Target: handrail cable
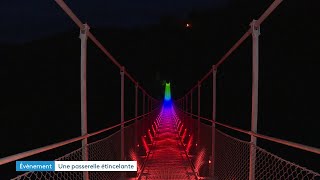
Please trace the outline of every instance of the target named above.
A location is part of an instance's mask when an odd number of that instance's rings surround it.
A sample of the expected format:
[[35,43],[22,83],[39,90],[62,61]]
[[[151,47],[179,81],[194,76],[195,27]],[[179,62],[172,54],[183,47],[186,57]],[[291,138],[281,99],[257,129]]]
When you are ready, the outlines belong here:
[[20,159],[28,157],[34,155],[51,150],[62,146],[66,145],[83,140],[84,139],[100,134],[107,131],[111,130],[120,126],[128,123],[148,115],[160,108],[161,107],[158,107],[153,110],[149,112],[139,116],[113,126],[103,129],[99,130],[95,132],[86,134],[87,135],[80,136],[67,140],[56,143],[31,150],[16,154],[5,157],[0,159],[0,165],[6,164]]
[[[216,63],[215,67],[218,68],[239,46],[250,36],[252,32],[251,28],[249,28],[249,30],[233,45],[230,50],[228,50],[226,54]],[[260,26],[271,13],[280,5],[283,0],[275,0],[268,8],[259,18],[256,22],[256,26]],[[212,67],[209,72],[204,75],[199,82],[202,83],[205,79],[209,77],[212,72]],[[186,95],[188,94],[198,86],[198,83],[192,87],[189,91],[187,91]]]
[[252,135],[259,138],[271,141],[272,142],[280,144],[285,145],[303,150],[317,154],[319,154],[320,156],[320,148],[317,148],[301,144],[294,142],[268,136],[241,129],[236,127],[232,126],[222,123],[215,121],[214,121],[211,119],[203,117],[180,110],[186,114],[191,115],[197,118],[199,117],[201,119],[224,127],[235,131],[249,135]]
[[[123,67],[111,54],[89,30],[87,34],[92,41],[108,58],[120,69]],[[81,21],[66,4],[63,0],[54,0],[75,23],[80,29],[84,29],[84,25]],[[127,77],[136,85],[137,85],[139,89],[145,93],[146,95],[154,100],[157,100],[150,95],[149,95],[143,87],[125,70],[124,72]]]

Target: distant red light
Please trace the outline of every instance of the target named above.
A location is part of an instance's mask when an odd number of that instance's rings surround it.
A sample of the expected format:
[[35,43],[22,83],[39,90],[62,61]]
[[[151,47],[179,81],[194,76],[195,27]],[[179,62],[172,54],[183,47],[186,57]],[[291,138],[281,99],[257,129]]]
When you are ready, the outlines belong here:
[[189,23],[187,23],[186,26],[186,28],[191,28],[191,24]]

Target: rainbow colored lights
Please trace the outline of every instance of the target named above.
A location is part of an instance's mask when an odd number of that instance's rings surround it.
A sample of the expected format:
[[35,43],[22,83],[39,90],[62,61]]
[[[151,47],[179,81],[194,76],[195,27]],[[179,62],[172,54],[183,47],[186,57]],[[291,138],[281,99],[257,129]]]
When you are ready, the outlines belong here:
[[165,101],[170,101],[171,99],[171,94],[170,83],[166,83],[165,86]]

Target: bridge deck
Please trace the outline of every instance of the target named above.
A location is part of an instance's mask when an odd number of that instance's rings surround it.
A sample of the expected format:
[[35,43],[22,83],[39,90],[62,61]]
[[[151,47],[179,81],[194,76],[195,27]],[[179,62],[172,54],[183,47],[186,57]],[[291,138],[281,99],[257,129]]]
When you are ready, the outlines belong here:
[[196,179],[193,172],[178,136],[178,133],[175,127],[175,120],[171,110],[164,110],[160,117],[160,121],[159,128],[157,135],[154,140],[154,144],[147,161],[141,179],[182,179],[180,180]]

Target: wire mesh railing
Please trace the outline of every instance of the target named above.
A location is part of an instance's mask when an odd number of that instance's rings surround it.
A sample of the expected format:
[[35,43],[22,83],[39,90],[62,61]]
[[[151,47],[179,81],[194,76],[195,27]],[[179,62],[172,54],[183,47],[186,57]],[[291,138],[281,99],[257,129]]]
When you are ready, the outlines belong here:
[[[42,172],[40,171],[36,171],[34,172],[28,172],[13,178],[11,179],[14,180],[24,180],[43,179],[83,179],[83,172],[56,172],[46,171]],[[61,157],[56,159],[56,161],[81,161],[82,159],[82,148],[77,149]]]
[[255,179],[316,179],[320,179],[320,174],[304,167],[302,167],[292,162],[288,161],[261,148],[248,142],[240,140],[218,130],[217,129],[216,133],[216,160],[215,175],[220,179],[248,179],[249,171],[250,145],[256,150],[255,157]]
[[255,176],[256,179],[264,179],[268,178],[275,179],[301,179],[306,180],[310,179],[315,180],[319,180],[320,178],[320,174],[304,167],[298,165],[292,162],[288,161],[273,154],[257,146],[253,146],[256,152],[256,156],[255,159],[256,163]]
[[183,130],[182,125],[189,133],[184,140],[188,155],[191,160],[196,172],[200,178],[227,179],[249,179],[250,161],[250,154],[252,155],[250,148],[251,147],[255,150],[255,154],[254,158],[255,162],[255,179],[289,179],[310,180],[308,179],[316,180],[320,179],[320,175],[319,173],[284,159],[262,148],[247,141],[241,140],[221,131],[217,127],[214,134],[215,140],[215,149],[214,170],[212,167],[213,159],[211,159],[211,148],[212,141],[211,137],[212,131],[212,126],[205,123],[206,122],[201,122],[200,127],[200,141],[198,142],[194,140],[193,136],[197,133],[196,122],[197,120],[192,118],[189,113],[185,113],[177,108],[178,109],[177,113],[181,121],[179,124],[180,130],[180,134],[183,134]]
[[[159,114],[159,110],[157,109],[151,113],[147,116],[142,117],[124,128],[125,140],[125,160],[130,161],[137,161],[138,168],[138,172],[126,172],[104,171],[96,171],[89,172],[89,179],[95,180],[106,179],[114,180],[121,179],[123,176],[125,179],[137,177],[135,176],[140,172],[147,153],[146,148],[142,145],[140,145],[144,143],[139,139],[138,144],[134,144],[133,138],[136,136],[140,136],[142,137],[147,134],[147,131],[140,131],[144,129],[146,130],[151,128],[156,116]],[[88,153],[88,161],[118,161],[121,157],[121,151],[119,151],[121,144],[119,143],[121,138],[121,129],[111,135],[96,141],[92,142],[87,145]],[[65,171],[55,171],[51,172],[41,171],[36,171],[34,172],[27,172],[12,179],[15,180],[24,180],[49,179],[64,179],[62,180],[68,179],[72,180],[77,179],[83,179],[83,172]],[[55,161],[82,161],[82,148],[79,148],[63,156],[56,159]],[[139,131],[136,131],[136,125],[138,126]]]
[[215,134],[216,139],[216,146],[215,153],[216,159],[215,176],[221,179],[249,179],[249,165],[250,149],[250,145],[247,141],[242,141],[217,130]]

